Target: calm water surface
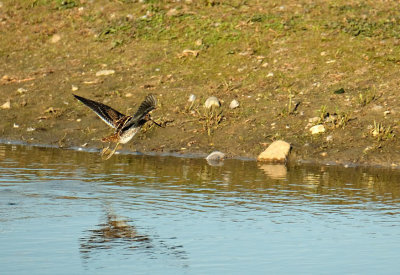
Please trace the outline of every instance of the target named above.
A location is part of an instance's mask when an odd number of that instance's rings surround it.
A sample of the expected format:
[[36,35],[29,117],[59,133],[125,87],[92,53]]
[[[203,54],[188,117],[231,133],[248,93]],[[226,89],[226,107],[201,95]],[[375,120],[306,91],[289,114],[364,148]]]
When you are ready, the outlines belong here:
[[229,160],[222,166],[210,166],[205,160],[168,157],[117,155],[106,161],[100,160],[98,153],[0,144],[0,258],[1,274],[350,274],[398,274],[400,267],[400,172],[378,169],[302,166],[292,166],[287,169],[283,166],[262,165],[252,162]]

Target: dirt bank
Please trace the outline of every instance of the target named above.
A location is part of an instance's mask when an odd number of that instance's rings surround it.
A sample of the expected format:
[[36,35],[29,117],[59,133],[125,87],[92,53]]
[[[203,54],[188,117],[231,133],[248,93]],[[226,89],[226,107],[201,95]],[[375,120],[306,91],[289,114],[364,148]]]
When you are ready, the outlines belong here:
[[[365,164],[395,166],[400,163],[399,138],[400,108],[398,104],[400,48],[400,12],[397,1],[263,1],[194,1],[46,1],[17,1],[5,0],[0,3],[0,116],[0,131],[2,139],[57,145],[62,147],[81,146],[101,148],[100,138],[112,132],[96,115],[72,97],[72,92],[107,104],[124,113],[132,114],[148,93],[156,94],[160,104],[152,116],[159,122],[168,122],[166,129],[148,125],[131,143],[124,145],[124,149],[151,152],[208,153],[217,149],[230,155],[254,158],[273,140],[282,139],[292,144],[292,158],[321,162]],[[218,97],[223,104],[216,115],[211,117],[203,108],[204,101],[211,95]],[[321,124],[326,131],[312,136],[309,128]],[[237,109],[230,109],[229,105],[234,98],[241,104]],[[190,106],[188,100],[190,94],[196,95],[195,105]],[[109,75],[98,75],[101,70],[110,70]]]

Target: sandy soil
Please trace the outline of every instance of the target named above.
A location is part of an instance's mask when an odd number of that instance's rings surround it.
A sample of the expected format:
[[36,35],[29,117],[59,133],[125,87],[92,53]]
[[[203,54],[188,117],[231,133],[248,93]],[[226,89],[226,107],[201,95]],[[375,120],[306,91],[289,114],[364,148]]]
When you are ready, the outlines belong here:
[[[282,139],[292,144],[291,160],[302,160],[321,163],[351,163],[397,167],[400,161],[399,130],[400,108],[398,104],[400,49],[400,13],[397,1],[282,1],[230,1],[229,5],[222,1],[45,1],[17,1],[5,0],[0,3],[0,124],[1,140],[19,140],[29,143],[49,144],[62,147],[81,146],[100,149],[103,145],[99,140],[113,131],[92,112],[72,97],[73,93],[107,104],[123,113],[132,114],[147,94],[152,93],[157,96],[160,106],[152,113],[156,121],[167,124],[163,129],[149,124],[123,149],[142,152],[207,153],[217,150],[224,152],[229,156],[254,158],[274,140]],[[217,96],[223,105],[211,117],[202,105],[209,96]],[[311,127],[318,124],[325,126],[325,132],[314,135],[309,131]],[[229,105],[234,98],[241,104],[237,109],[230,109]],[[193,106],[187,101],[191,93],[197,96]],[[114,70],[110,75],[97,75],[101,70]]]

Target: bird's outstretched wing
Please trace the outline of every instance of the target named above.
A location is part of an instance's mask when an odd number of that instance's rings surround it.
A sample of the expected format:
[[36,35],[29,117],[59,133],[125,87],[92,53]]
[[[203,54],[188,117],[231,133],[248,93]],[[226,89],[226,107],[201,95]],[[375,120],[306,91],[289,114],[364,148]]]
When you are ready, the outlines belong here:
[[141,104],[136,112],[130,120],[124,125],[123,129],[127,129],[129,128],[140,121],[151,111],[156,108],[157,101],[154,95],[150,94],[149,94]]
[[133,119],[138,120],[142,119],[143,117],[151,111],[156,108],[157,101],[154,95],[150,94],[148,95],[147,95],[145,99],[141,104],[136,112],[133,117]]
[[125,115],[104,104],[91,100],[78,96],[73,94],[73,96],[90,108],[108,125],[113,128],[117,128],[118,127],[118,123],[117,123],[121,118],[126,117]]

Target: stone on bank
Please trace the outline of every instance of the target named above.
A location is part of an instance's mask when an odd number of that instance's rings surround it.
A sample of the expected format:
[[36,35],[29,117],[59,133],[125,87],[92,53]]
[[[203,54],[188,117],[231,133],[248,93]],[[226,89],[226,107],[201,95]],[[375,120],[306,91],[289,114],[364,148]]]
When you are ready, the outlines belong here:
[[292,146],[288,143],[282,140],[277,140],[279,141],[274,141],[265,151],[260,154],[257,158],[258,161],[271,162],[282,163],[286,163],[291,147]]

